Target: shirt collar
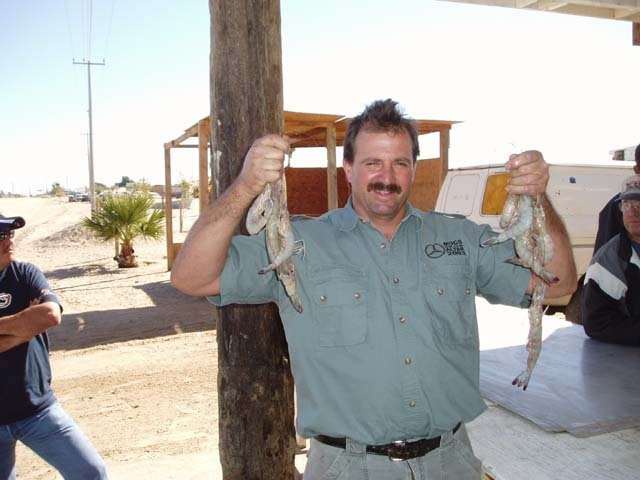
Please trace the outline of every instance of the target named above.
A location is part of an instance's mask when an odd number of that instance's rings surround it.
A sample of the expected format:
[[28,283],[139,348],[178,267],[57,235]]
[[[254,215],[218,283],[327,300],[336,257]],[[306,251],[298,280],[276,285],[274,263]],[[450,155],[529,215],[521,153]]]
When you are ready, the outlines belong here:
[[[369,222],[360,218],[353,208],[352,197],[350,196],[344,208],[338,209],[333,211],[331,216],[332,218],[332,222],[340,230],[346,231],[354,229],[358,222]],[[418,222],[418,231],[422,226],[422,215],[420,211],[412,206],[408,201],[407,204],[407,211],[405,216],[400,223],[406,222],[411,217],[415,217]]]

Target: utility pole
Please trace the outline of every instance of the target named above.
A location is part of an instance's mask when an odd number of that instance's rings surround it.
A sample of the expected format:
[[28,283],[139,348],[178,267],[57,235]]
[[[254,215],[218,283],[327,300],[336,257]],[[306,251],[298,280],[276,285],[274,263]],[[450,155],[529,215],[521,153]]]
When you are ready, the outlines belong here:
[[[288,348],[278,311],[273,304],[260,305],[233,305],[220,308],[217,326],[218,356],[219,453],[224,480],[248,479],[292,479],[295,471],[294,386],[289,364]],[[227,188],[241,171],[243,157],[254,139],[271,132],[283,132],[283,111],[282,62],[280,0],[241,1],[233,0],[208,0],[211,18],[210,109],[211,144],[214,154],[211,163],[214,184],[219,185],[215,195]]]
[[88,101],[89,131],[88,138],[89,136],[89,151],[88,155],[89,171],[89,191],[92,213],[95,209],[96,205],[95,193],[94,176],[93,147],[92,113],[91,81],[91,71],[90,69],[91,65],[98,65],[105,66],[104,58],[102,63],[87,61],[83,60],[82,62],[73,61],[73,64],[87,65],[88,81]]

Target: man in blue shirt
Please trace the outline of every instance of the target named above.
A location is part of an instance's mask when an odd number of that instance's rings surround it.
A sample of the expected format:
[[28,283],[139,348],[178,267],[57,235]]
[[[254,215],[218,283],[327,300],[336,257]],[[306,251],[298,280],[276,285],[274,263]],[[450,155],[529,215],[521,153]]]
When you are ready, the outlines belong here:
[[[250,237],[233,235],[248,208],[268,182],[275,182],[283,173],[283,160],[290,147],[285,138],[270,134],[255,141],[246,156],[241,174],[223,195],[202,214],[190,232],[172,268],[172,284],[188,294],[208,296],[213,304],[277,302],[287,339],[298,400],[297,431],[312,440],[304,478],[387,479],[480,478],[481,462],[474,456],[463,425],[486,409],[479,393],[479,346],[474,300],[476,293],[495,303],[526,306],[534,284],[530,270],[505,262],[516,255],[511,241],[484,249],[479,245],[494,233],[459,216],[419,211],[408,203],[419,151],[416,125],[402,114],[393,100],[375,101],[350,122],[345,138],[343,164],[352,192],[347,205],[315,219],[292,220],[292,229],[300,251],[293,257],[297,274],[296,292],[303,309],[295,308],[274,272],[260,275],[256,272],[269,263],[263,233]],[[548,167],[539,152],[531,151],[512,156],[505,166],[513,173],[508,190],[517,194],[541,195],[556,253],[547,267],[562,279],[547,289],[550,298],[572,292],[576,280],[575,267],[566,230],[544,194],[548,179]]]
[[64,478],[82,480],[107,478],[105,464],[90,442],[75,423],[60,406],[51,388],[51,370],[49,360],[49,342],[47,330],[60,324],[62,307],[41,271],[34,265],[15,260],[15,246],[13,241],[15,230],[23,227],[26,223],[22,217],[0,217],[0,467],[0,479],[16,479],[15,454],[16,442],[21,441],[60,472]]

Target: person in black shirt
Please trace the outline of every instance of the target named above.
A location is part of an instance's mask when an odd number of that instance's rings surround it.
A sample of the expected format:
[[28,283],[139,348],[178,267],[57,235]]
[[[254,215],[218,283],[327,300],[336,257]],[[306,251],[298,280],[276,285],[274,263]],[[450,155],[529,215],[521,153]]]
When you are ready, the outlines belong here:
[[583,321],[585,333],[590,337],[600,341],[640,346],[640,174],[625,179],[618,206],[623,216],[623,231],[617,234],[600,248],[593,258],[586,274],[582,299]]
[[51,369],[49,359],[49,340],[46,330],[60,323],[62,309],[58,299],[41,271],[33,264],[15,261],[15,246],[13,240],[15,230],[23,227],[26,223],[22,217],[4,217],[0,215],[0,479],[16,479],[16,444],[19,440],[59,471],[65,479],[107,479],[107,474],[104,462],[89,440],[59,404],[51,388]]
[[[599,214],[599,220],[598,229],[594,246],[594,255],[599,248],[616,235],[624,230],[622,218],[622,213],[619,208],[620,202],[620,195],[618,192],[603,208]],[[635,159],[634,174],[640,174],[640,144],[636,147],[635,154]]]

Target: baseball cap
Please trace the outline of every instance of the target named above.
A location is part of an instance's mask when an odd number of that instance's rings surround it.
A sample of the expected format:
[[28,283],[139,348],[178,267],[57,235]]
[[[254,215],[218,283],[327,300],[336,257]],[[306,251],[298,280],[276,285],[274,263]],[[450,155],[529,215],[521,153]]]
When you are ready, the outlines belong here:
[[620,200],[640,200],[640,175],[633,175],[633,176],[626,178],[623,183],[622,188],[620,195]]
[[21,217],[18,216],[14,217],[6,217],[0,214],[0,232],[4,232],[21,228],[25,226],[25,220]]

